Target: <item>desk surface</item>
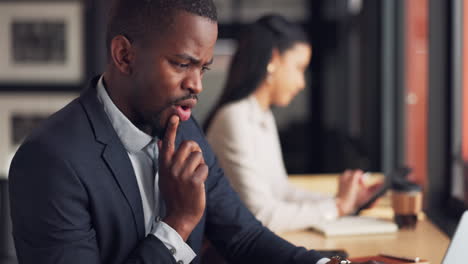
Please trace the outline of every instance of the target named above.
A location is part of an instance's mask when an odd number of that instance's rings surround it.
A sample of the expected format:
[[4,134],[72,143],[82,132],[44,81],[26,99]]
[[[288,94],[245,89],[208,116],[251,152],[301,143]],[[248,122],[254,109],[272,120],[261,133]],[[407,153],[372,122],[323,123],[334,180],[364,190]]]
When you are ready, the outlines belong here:
[[[311,249],[344,249],[353,257],[376,255],[382,253],[409,256],[418,256],[429,260],[431,264],[436,264],[441,263],[449,243],[449,238],[428,220],[423,217],[419,222],[415,230],[401,230],[394,234],[378,235],[351,236],[327,238],[319,234],[312,231],[301,231],[281,233],[279,235],[294,244]],[[294,175],[289,178],[293,184],[308,190],[334,193],[337,185],[337,175]],[[388,198],[383,198],[375,208],[365,211],[364,214],[369,215],[373,215],[384,218],[392,218],[393,214],[390,208],[390,203]]]

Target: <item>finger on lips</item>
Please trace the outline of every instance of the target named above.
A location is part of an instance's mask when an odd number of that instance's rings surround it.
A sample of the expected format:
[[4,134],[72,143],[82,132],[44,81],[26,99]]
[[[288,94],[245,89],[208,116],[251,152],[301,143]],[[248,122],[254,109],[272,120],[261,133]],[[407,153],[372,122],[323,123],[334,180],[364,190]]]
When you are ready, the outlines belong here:
[[163,150],[162,148],[163,155],[166,155],[166,158],[171,158],[174,152],[175,144],[175,140],[179,123],[179,117],[175,115],[173,115],[169,120],[162,146]]

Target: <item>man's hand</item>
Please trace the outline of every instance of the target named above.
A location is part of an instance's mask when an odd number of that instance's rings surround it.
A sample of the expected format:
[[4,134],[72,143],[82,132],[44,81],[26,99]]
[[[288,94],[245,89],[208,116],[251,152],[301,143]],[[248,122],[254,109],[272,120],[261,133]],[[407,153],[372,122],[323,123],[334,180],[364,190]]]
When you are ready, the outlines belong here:
[[163,141],[158,141],[158,146],[160,151],[159,160],[159,186],[165,200],[167,213],[164,222],[173,228],[186,241],[188,237],[200,220],[203,214],[206,205],[204,183],[208,175],[208,166],[205,164],[201,149],[197,143],[193,141],[184,141],[176,151],[175,148],[175,141],[179,120],[179,116],[173,116],[169,119],[167,130]]
[[355,212],[358,207],[363,204],[383,185],[379,183],[369,186],[364,183],[363,176],[363,172],[360,170],[347,170],[339,177],[339,185],[338,192],[336,198],[337,207],[340,215],[341,216],[347,215]]

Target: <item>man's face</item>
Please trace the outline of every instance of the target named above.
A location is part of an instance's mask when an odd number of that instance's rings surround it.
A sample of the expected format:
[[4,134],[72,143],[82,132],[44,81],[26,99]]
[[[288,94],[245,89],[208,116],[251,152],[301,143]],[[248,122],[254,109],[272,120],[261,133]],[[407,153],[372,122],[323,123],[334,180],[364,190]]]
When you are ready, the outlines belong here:
[[173,115],[178,115],[181,121],[190,119],[191,109],[197,104],[197,96],[202,90],[202,78],[204,72],[213,61],[213,51],[217,37],[217,24],[209,19],[182,11],[178,11],[171,26],[159,35],[150,43],[135,43],[136,56],[131,77],[134,86],[132,96],[129,103],[136,120],[132,120],[136,126],[153,136],[163,137],[168,120]]

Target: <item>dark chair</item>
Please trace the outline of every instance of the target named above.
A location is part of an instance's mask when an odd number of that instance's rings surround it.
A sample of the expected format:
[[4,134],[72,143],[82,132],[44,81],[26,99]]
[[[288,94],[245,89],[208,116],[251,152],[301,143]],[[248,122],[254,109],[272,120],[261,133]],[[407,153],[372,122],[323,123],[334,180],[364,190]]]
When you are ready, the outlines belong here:
[[12,236],[12,227],[11,223],[9,203],[8,194],[8,184],[7,180],[0,179],[0,264],[15,264],[17,263],[15,251]]

